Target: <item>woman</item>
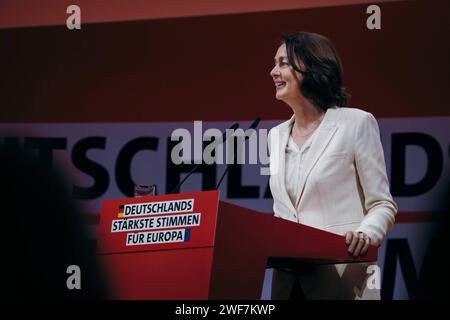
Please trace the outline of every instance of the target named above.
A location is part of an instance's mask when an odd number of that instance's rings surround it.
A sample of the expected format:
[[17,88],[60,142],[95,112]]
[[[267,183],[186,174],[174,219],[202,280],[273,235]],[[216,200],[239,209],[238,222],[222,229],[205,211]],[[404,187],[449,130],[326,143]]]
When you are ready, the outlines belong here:
[[[342,67],[337,52],[328,39],[318,34],[302,32],[282,37],[283,41],[275,56],[275,65],[270,74],[275,84],[276,98],[286,103],[294,111],[291,119],[272,129],[269,135],[269,144],[271,167],[270,186],[274,201],[275,216],[345,236],[343,240],[347,244],[349,254],[355,257],[365,254],[370,244],[379,246],[393,225],[397,208],[389,191],[389,186],[377,121],[370,113],[354,108],[345,108],[348,96],[342,86]],[[294,282],[298,280],[305,297],[311,299],[380,299],[379,288],[367,285],[367,279],[373,272],[373,267],[368,270],[369,266],[376,263],[355,263],[348,264],[316,266],[309,273],[297,275],[277,269],[273,270],[272,299],[289,299]]]

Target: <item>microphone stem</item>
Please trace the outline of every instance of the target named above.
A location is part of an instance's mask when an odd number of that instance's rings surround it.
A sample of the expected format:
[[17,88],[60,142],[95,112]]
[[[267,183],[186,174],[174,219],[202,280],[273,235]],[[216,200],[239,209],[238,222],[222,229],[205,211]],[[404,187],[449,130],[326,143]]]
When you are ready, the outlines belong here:
[[180,187],[189,176],[197,169],[200,164],[198,164],[194,166],[189,172],[179,183],[175,188],[171,190],[170,194],[171,194],[177,191],[178,193]]
[[222,181],[225,177],[230,167],[228,166],[230,165],[227,165],[225,170],[215,188],[215,189],[219,189],[218,188],[220,185]]

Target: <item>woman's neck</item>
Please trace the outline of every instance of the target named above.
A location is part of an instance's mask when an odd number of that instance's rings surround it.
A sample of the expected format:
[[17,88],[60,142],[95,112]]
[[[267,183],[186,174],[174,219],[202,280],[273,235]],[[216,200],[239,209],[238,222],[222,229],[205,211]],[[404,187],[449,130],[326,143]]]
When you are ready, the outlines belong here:
[[325,111],[317,107],[308,100],[303,98],[303,101],[299,101],[293,104],[289,104],[294,113],[294,118],[295,122],[294,125],[299,129],[307,129],[311,126],[314,126],[321,119],[325,112]]

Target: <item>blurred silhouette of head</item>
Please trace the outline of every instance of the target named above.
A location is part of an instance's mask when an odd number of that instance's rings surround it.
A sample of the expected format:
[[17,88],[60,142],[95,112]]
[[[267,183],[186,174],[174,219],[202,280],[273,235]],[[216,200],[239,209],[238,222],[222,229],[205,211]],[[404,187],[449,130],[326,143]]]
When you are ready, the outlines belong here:
[[[2,217],[1,221],[2,237],[2,280],[1,294],[3,298],[48,299],[92,299],[105,298],[105,288],[97,266],[94,246],[90,245],[80,213],[73,202],[62,177],[54,170],[42,165],[32,156],[23,152],[0,149],[0,193],[2,201]],[[66,269],[71,265],[78,265],[81,271],[81,289],[68,289],[66,282],[69,276]]]

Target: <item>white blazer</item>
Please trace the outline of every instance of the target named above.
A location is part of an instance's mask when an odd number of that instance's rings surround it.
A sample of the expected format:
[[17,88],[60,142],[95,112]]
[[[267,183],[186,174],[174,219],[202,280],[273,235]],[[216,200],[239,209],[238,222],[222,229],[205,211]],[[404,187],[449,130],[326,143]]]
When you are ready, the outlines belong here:
[[[274,202],[273,208],[275,216],[342,235],[349,231],[364,232],[371,238],[371,244],[380,245],[386,234],[393,226],[397,209],[389,190],[389,185],[377,121],[370,113],[354,108],[342,108],[334,107],[327,110],[321,123],[312,137],[312,144],[301,164],[300,186],[295,207],[292,203],[286,190],[285,179],[285,148],[290,134],[289,129],[295,117],[269,130],[270,171],[270,187]],[[350,298],[379,298],[379,291],[364,292],[366,276],[362,276],[362,271],[366,275],[367,264],[356,264],[362,266],[357,277],[361,280],[357,284],[345,274],[346,265],[334,265],[333,272],[338,272],[341,281],[335,283],[337,291],[330,292],[329,276],[318,271],[317,276],[323,279],[304,279],[301,287],[306,291],[310,291],[312,298],[328,297],[333,298],[342,298],[344,294],[340,288],[350,294]],[[311,282],[312,289],[304,288],[304,283]],[[319,284],[327,279],[322,289]],[[354,297],[355,290],[360,293]],[[352,289],[345,285],[352,284]]]

